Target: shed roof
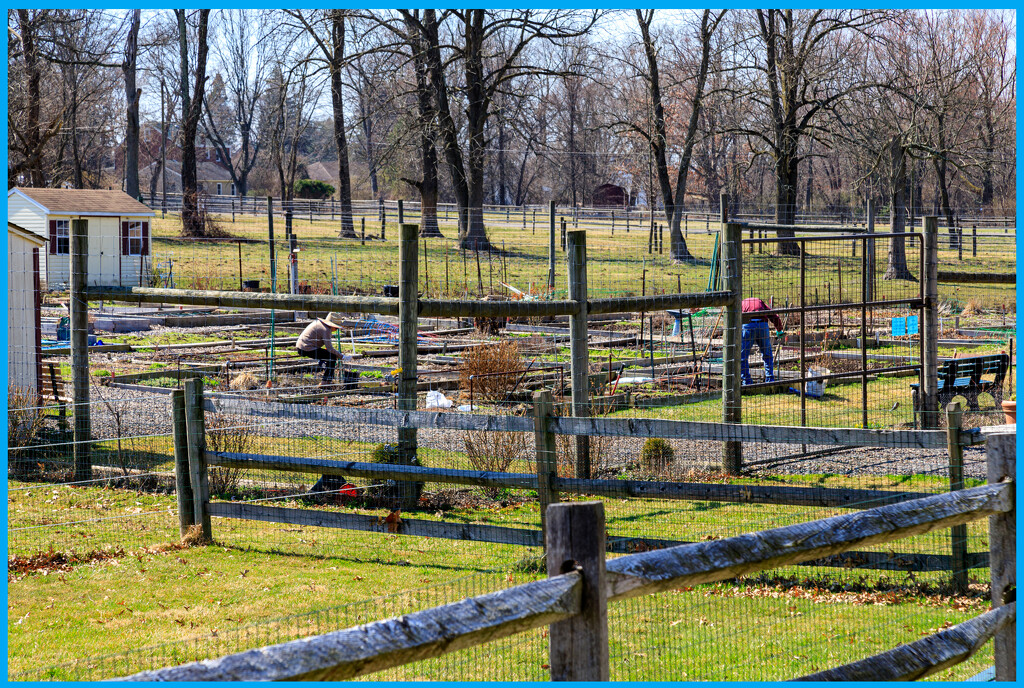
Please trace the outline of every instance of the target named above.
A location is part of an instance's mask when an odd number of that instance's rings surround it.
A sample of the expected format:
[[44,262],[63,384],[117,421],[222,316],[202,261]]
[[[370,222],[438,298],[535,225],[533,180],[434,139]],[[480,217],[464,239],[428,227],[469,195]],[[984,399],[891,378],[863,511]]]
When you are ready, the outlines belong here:
[[154,212],[146,206],[119,190],[95,190],[16,187],[10,190],[8,195],[17,193],[29,199],[51,214],[92,215],[108,215],[155,216]]
[[8,221],[8,231],[29,241],[41,247],[48,239]]

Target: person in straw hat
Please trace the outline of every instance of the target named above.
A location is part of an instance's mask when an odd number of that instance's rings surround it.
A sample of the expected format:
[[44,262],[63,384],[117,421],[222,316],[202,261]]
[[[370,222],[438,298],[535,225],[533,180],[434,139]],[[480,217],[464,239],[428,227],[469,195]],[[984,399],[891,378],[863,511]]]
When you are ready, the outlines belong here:
[[340,316],[332,312],[324,319],[318,318],[312,322],[303,330],[296,343],[296,348],[299,355],[318,360],[319,365],[324,368],[323,381],[319,384],[322,386],[333,382],[336,363],[336,359],[341,359],[342,355],[333,346],[331,339],[332,333],[341,327]]

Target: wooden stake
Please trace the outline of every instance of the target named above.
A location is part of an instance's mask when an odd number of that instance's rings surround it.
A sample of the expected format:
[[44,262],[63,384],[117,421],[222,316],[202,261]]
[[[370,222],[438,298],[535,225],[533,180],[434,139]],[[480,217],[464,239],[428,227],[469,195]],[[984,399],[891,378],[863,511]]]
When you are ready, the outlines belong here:
[[190,473],[188,449],[188,436],[186,423],[184,390],[176,389],[171,393],[175,468],[175,489],[179,522],[179,534],[183,539],[195,521],[193,494]]
[[[86,294],[88,262],[88,220],[75,219],[71,221],[70,343],[72,375],[73,418],[74,422],[73,439],[74,480],[79,481],[91,480],[92,475],[91,450],[91,430],[88,343],[88,303]],[[58,395],[55,387],[54,396]]]

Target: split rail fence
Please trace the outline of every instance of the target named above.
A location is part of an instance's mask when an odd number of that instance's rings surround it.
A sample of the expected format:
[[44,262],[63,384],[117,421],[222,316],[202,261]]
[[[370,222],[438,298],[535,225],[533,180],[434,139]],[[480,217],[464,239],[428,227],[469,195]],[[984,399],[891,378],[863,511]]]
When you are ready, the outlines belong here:
[[[202,379],[188,379],[171,397],[176,421],[174,440],[180,528],[183,536],[192,525],[200,524],[207,539],[213,537],[212,517],[538,547],[544,547],[544,520],[548,505],[560,502],[562,495],[584,495],[636,499],[656,499],[808,507],[863,509],[928,497],[927,492],[866,489],[582,478],[557,475],[556,436],[657,438],[672,437],[740,443],[746,441],[855,447],[948,449],[950,490],[963,490],[963,448],[985,442],[979,429],[961,429],[959,404],[950,403],[948,430],[885,430],[746,425],[633,418],[586,418],[554,415],[551,393],[545,389],[534,393],[534,417],[505,416],[390,409],[318,408],[317,418],[322,422],[394,427],[400,436],[420,429],[533,433],[536,457],[534,474],[387,464],[291,456],[207,451],[205,412],[286,422],[306,416],[302,405],[204,396]],[[409,509],[417,505],[403,496],[418,494],[413,484],[426,482],[536,491],[541,517],[540,529],[404,518],[389,524],[372,515],[213,500],[210,493],[209,467],[232,470],[370,478],[395,482],[397,496],[391,508]],[[803,563],[809,566],[904,571],[949,571],[954,589],[967,591],[969,570],[990,567],[988,552],[968,552],[966,530],[961,525],[951,530],[951,553],[848,551]],[[608,543],[609,551],[623,553],[676,546],[686,541],[640,537],[616,537]]]
[[548,578],[408,615],[204,661],[135,674],[123,680],[195,681],[254,680],[342,680],[438,656],[548,625],[551,679],[605,681],[610,678],[608,603],[711,582],[846,552],[858,545],[883,543],[942,528],[955,527],[988,517],[991,567],[992,610],[938,633],[855,662],[805,676],[799,680],[904,680],[921,678],[970,658],[990,639],[995,638],[995,679],[1015,681],[1015,425],[993,429],[987,436],[987,485],[876,507],[864,511],[712,541],[606,559],[604,511],[601,502],[548,505],[546,521]]

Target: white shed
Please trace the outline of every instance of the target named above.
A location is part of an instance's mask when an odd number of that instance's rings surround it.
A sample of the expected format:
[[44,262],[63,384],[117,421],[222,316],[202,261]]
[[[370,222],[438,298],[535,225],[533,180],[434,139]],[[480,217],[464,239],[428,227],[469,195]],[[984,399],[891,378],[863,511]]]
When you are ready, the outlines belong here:
[[44,289],[66,289],[70,281],[70,241],[71,221],[77,219],[88,220],[88,285],[93,286],[131,286],[148,285],[151,268],[150,260],[150,225],[155,213],[145,206],[121,191],[35,188],[15,187],[8,192],[8,219],[26,230],[49,240],[48,251],[40,257]]
[[45,239],[17,225],[8,222],[8,387],[18,389],[30,399],[36,398],[41,388],[42,365],[40,260]]

